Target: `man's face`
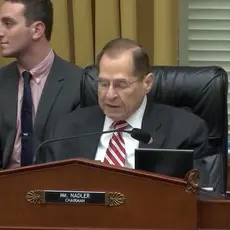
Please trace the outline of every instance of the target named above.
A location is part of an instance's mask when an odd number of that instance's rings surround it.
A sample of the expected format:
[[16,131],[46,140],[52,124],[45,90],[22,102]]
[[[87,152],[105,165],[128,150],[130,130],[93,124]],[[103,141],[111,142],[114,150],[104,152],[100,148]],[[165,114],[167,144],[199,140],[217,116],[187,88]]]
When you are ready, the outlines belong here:
[[125,120],[132,116],[140,106],[147,92],[151,89],[152,83],[152,74],[148,74],[147,76],[139,77],[134,76],[133,71],[133,61],[132,52],[128,51],[130,52],[125,52],[120,56],[116,58],[110,58],[108,55],[104,54],[101,59],[99,69],[98,95],[99,104],[101,108],[108,117],[115,121]]
[[26,25],[26,19],[24,16],[24,11],[25,9],[23,4],[17,3],[6,2],[1,6],[0,11],[0,46],[2,54],[5,57],[15,57],[17,58],[20,54],[25,53],[29,46],[30,46],[32,39],[32,37],[30,29],[31,28]]

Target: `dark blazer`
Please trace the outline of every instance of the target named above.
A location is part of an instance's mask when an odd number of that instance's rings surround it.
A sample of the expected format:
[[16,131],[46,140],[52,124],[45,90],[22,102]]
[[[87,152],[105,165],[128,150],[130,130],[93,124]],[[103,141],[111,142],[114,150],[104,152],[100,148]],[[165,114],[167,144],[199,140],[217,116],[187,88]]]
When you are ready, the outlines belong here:
[[[43,90],[39,104],[34,125],[35,143],[35,147],[46,138],[47,132],[55,121],[62,116],[76,109],[79,104],[80,98],[80,84],[82,69],[66,61],[55,55],[55,58]],[[0,69],[0,152],[2,167],[6,168],[12,152],[16,133],[17,110],[18,92],[18,82],[19,74],[16,63],[14,62]]]
[[[138,147],[145,148],[161,148],[184,149],[195,149],[194,159],[202,159],[206,152],[208,143],[208,135],[207,128],[204,121],[197,116],[183,109],[176,108],[165,105],[147,103],[147,104],[142,123],[142,129],[151,134],[153,141],[152,145],[140,143]],[[105,116],[99,106],[94,106],[75,110],[75,111],[59,120],[52,130],[49,139],[55,138],[97,132],[103,130],[103,127]],[[41,149],[38,155],[37,163],[55,161],[74,158],[85,158],[93,160],[95,156],[100,139],[100,135],[92,136],[70,140],[60,141],[48,144]]]

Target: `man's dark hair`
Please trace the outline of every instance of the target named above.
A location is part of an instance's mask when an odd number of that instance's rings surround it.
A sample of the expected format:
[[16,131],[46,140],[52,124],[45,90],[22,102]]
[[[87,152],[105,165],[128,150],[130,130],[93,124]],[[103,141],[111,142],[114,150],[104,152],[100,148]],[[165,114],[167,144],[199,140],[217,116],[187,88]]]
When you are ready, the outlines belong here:
[[116,58],[123,54],[123,53],[128,51],[132,51],[133,59],[133,64],[134,68],[133,73],[136,76],[141,77],[151,72],[151,69],[149,61],[149,57],[145,49],[135,41],[127,38],[117,38],[108,42],[104,47],[97,57],[96,65],[97,65],[99,71],[99,69],[100,61],[105,54],[112,58]]
[[40,21],[44,23],[45,27],[45,35],[47,40],[50,41],[52,32],[53,24],[53,6],[51,0],[5,0],[5,2],[18,3],[20,3],[24,5],[25,6],[25,10],[24,15],[28,22],[28,26],[29,25],[36,21]]

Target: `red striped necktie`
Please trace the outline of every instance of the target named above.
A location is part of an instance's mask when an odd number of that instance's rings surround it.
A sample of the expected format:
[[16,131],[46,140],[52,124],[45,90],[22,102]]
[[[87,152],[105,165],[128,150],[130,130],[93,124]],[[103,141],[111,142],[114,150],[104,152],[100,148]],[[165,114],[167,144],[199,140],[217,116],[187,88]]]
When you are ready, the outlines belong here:
[[125,165],[126,156],[125,143],[123,138],[122,135],[122,131],[128,126],[128,123],[125,121],[120,121],[116,122],[113,122],[112,127],[115,129],[119,129],[121,132],[114,132],[109,142],[108,148],[107,148],[105,157],[104,162],[112,165],[124,167]]

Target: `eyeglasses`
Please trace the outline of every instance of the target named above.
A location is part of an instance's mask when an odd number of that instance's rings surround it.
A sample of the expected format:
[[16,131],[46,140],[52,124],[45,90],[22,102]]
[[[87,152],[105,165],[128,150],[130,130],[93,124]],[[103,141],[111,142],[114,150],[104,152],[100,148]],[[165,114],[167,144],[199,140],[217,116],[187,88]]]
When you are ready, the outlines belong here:
[[112,84],[115,91],[121,91],[128,88],[134,83],[141,80],[142,78],[143,77],[139,78],[138,79],[131,82],[124,79],[117,79],[113,81],[112,82],[108,80],[102,79],[95,80],[94,83],[95,88],[99,91],[108,90],[110,86],[111,82]]

